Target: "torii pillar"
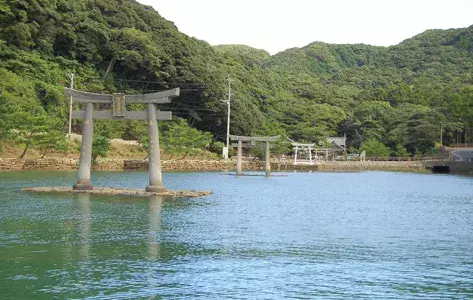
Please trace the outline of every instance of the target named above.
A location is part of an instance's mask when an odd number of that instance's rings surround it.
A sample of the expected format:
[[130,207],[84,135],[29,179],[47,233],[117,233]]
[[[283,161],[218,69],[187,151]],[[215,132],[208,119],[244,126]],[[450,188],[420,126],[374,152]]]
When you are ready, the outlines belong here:
[[149,145],[148,150],[148,164],[149,180],[149,184],[146,188],[147,192],[161,193],[167,191],[163,185],[162,173],[160,159],[159,134],[157,121],[156,110],[155,104],[150,103],[147,110],[148,124],[148,141]]
[[90,183],[90,179],[92,159],[92,152],[93,130],[93,109],[94,111],[93,103],[87,103],[86,106],[83,123],[83,128],[80,155],[78,177],[77,183],[73,185],[73,190],[93,190],[93,187]]
[[266,141],[266,145],[265,160],[265,166],[266,176],[270,176],[271,170],[270,153],[270,145],[268,141]]
[[[67,95],[72,97],[77,102],[82,103],[86,103],[86,107],[85,111],[72,111],[72,118],[83,118],[83,135],[82,137],[78,179],[77,183],[73,186],[73,190],[93,190],[90,180],[92,157],[93,123],[93,119],[107,119],[122,120],[127,119],[142,120],[146,120],[148,125],[148,134],[149,146],[148,150],[149,158],[149,184],[146,188],[146,192],[161,193],[166,191],[163,185],[160,157],[159,142],[159,137],[157,120],[172,120],[171,112],[167,111],[157,111],[156,104],[167,103],[171,102],[170,98],[178,96],[180,92],[179,88],[149,94],[124,96],[124,94],[97,94],[78,91],[66,88],[65,90]],[[147,111],[126,111],[126,104],[129,103],[147,104]],[[94,103],[103,104],[112,104],[112,110],[94,112]]]
[[236,175],[238,176],[242,175],[242,141],[239,140],[238,142],[237,155]]

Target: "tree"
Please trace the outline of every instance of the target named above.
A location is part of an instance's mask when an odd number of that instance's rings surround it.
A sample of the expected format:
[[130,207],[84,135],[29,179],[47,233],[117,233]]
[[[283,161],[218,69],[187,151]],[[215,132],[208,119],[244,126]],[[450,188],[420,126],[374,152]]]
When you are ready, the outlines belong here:
[[322,139],[317,142],[317,145],[322,148],[331,148],[332,146],[332,142],[327,139]]
[[107,137],[102,135],[96,134],[95,134],[93,138],[92,153],[92,160],[95,164],[99,155],[104,158],[107,157],[108,153],[110,149],[110,139]]
[[349,128],[346,129],[349,131],[355,131],[359,136],[359,140],[361,143],[369,139],[384,140],[386,135],[388,117],[392,109],[389,102],[381,101],[364,101],[357,106],[354,111],[354,121]]
[[110,150],[110,140],[111,128],[112,122],[105,122],[96,122],[94,125],[94,131],[92,147],[92,160],[95,164],[99,155],[103,158],[107,157],[108,153]]
[[11,124],[10,114],[9,114],[7,109],[6,104],[2,96],[2,92],[0,89],[0,140],[2,140],[6,139],[10,136]]
[[11,119],[11,135],[13,140],[18,144],[24,145],[23,151],[19,158],[24,158],[27,152],[30,148],[39,147],[44,150],[47,145],[53,145],[56,147],[61,148],[61,141],[60,137],[62,133],[58,125],[62,123],[58,118],[52,118],[45,113],[40,111],[38,113],[21,111],[14,114]]
[[183,154],[182,159],[184,159],[187,155],[192,154],[196,154],[209,147],[212,141],[212,135],[208,132],[202,132],[196,129],[189,126],[184,119],[178,119],[178,120],[169,125],[169,129],[162,134],[163,148],[169,153],[179,153]]
[[371,138],[367,140],[360,146],[359,152],[366,151],[366,155],[368,156],[375,157],[388,157],[390,153],[390,149],[384,145],[384,144],[373,138]]
[[408,152],[413,153],[419,152],[424,153],[432,148],[439,139],[439,123],[443,121],[445,122],[445,117],[436,111],[428,107],[420,105],[404,104],[396,109],[390,119],[391,122],[390,127],[392,128],[389,133],[389,139],[393,144],[402,146],[406,148]]
[[404,146],[398,144],[394,147],[396,148],[391,152],[393,156],[400,157],[406,157],[410,155],[410,154]]
[[52,150],[59,151],[67,151],[68,149],[67,138],[63,131],[55,129],[53,128],[58,128],[53,125],[48,132],[44,135],[37,142],[36,148],[42,151],[41,158],[44,158],[47,152]]
[[217,141],[213,141],[211,145],[210,146],[209,150],[219,155],[222,155],[223,151],[223,147],[227,146],[222,142]]
[[[287,138],[286,130],[282,126],[280,123],[273,119],[268,119],[264,121],[262,128],[257,131],[255,135],[262,136],[275,136],[279,135],[281,137],[275,142],[271,143],[272,147],[271,152],[279,154],[286,153],[290,150],[290,143]],[[252,153],[256,155],[259,150],[254,150],[257,152]],[[261,148],[261,149],[265,149],[265,146]]]

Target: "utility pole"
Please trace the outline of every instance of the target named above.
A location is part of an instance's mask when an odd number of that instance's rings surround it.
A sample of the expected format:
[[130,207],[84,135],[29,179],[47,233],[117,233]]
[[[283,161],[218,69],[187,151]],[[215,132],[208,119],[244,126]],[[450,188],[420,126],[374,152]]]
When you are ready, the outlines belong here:
[[443,125],[441,122],[440,127],[440,146],[444,145],[443,144]]
[[225,159],[228,159],[229,157],[228,152],[229,154],[229,145],[230,125],[230,109],[231,89],[231,81],[232,81],[229,74],[227,75],[228,87],[228,96],[227,100],[220,100],[223,102],[227,103],[228,108],[227,125],[226,143],[226,147],[224,147],[223,151],[223,155]]
[[[70,96],[69,111],[69,121],[68,136],[70,139],[71,134],[71,130],[72,114],[72,96]],[[73,89],[74,87],[74,78],[75,74],[73,73],[67,73],[66,75],[69,77],[70,81],[70,89]]]

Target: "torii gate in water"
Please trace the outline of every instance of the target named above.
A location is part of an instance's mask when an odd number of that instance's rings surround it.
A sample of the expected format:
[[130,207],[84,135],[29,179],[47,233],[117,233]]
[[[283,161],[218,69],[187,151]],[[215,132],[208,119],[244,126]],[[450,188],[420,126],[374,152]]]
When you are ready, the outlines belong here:
[[280,135],[276,136],[268,137],[253,137],[243,136],[229,135],[229,138],[233,141],[238,141],[237,147],[237,158],[236,175],[238,176],[242,175],[241,164],[242,166],[242,142],[249,142],[251,147],[256,145],[256,141],[266,142],[265,165],[266,176],[269,176],[271,171],[270,162],[270,146],[269,142],[276,142],[280,137]]
[[[106,94],[98,94],[79,91],[67,88],[65,88],[65,93],[77,102],[86,104],[85,111],[72,111],[72,118],[83,119],[83,127],[78,176],[77,183],[73,185],[73,190],[94,190],[90,181],[92,152],[93,130],[93,119],[103,119],[122,120],[126,119],[141,120],[147,120],[148,128],[148,148],[149,164],[148,168],[149,176],[149,184],[146,188],[146,192],[161,193],[167,191],[163,185],[160,157],[159,140],[159,136],[157,120],[172,120],[172,113],[168,111],[160,111],[156,109],[156,104],[170,103],[172,97],[179,96],[180,90],[177,88],[150,94],[126,95],[122,93]],[[130,103],[143,104],[147,104],[147,111],[126,111],[126,105]],[[108,104],[112,106],[112,110],[100,111],[94,111],[94,104]]]

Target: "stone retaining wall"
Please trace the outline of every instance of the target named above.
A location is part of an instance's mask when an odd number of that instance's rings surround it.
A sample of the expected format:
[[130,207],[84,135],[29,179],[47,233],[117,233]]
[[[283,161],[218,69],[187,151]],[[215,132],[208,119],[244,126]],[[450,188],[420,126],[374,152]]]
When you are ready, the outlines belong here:
[[[350,171],[376,170],[405,171],[424,169],[423,164],[419,162],[395,161],[369,161],[361,162],[347,161],[345,162],[337,161],[331,162],[324,162],[318,165],[297,165],[274,163],[271,164],[272,171]],[[0,158],[0,171],[19,170],[78,170],[78,159],[64,158],[28,159]],[[162,162],[163,171],[235,171],[235,162],[231,161],[217,160],[167,160]],[[147,170],[148,166],[148,162],[143,160],[133,160],[103,159],[93,166],[93,170]],[[264,171],[264,161],[257,160],[253,161],[242,161],[242,172],[251,170],[260,171]]]
[[4,158],[0,158],[0,171],[17,170],[73,170],[78,168],[78,159],[62,158],[29,159]]
[[356,161],[331,161],[319,165],[319,171],[359,171],[378,170],[401,171],[405,171],[424,170],[425,168],[422,162],[416,161],[415,162],[409,161],[362,161],[364,162]]

